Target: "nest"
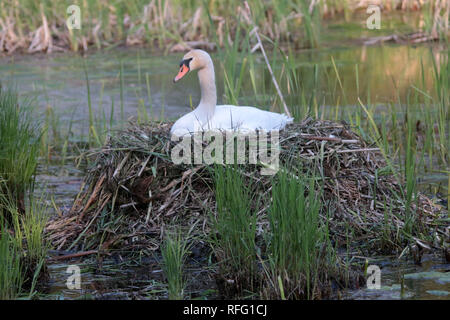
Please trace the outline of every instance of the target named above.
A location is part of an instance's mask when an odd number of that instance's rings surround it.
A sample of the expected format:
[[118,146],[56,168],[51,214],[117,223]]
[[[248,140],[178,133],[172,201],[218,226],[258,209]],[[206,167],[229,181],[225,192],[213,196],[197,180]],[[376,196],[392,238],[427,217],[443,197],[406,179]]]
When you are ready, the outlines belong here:
[[[115,248],[123,251],[140,249],[153,250],[158,249],[166,226],[174,224],[206,235],[209,231],[209,213],[215,211],[213,171],[207,164],[196,165],[174,164],[171,159],[171,150],[175,143],[170,140],[170,124],[153,124],[133,126],[110,137],[106,146],[88,155],[95,160],[71,209],[63,215],[52,220],[46,228],[50,233],[49,238],[58,249],[75,250],[89,252],[103,252]],[[350,243],[369,250],[398,252],[413,240],[422,247],[433,247],[429,235],[434,233],[444,238],[445,227],[436,222],[442,213],[429,198],[420,194],[408,208],[405,204],[401,183],[395,178],[378,149],[364,141],[345,124],[308,119],[300,123],[292,124],[280,133],[280,166],[296,175],[303,173],[298,170],[312,171],[321,178],[322,194],[324,206],[321,219],[327,220],[331,236],[338,246]],[[263,231],[267,226],[267,207],[270,200],[270,189],[276,176],[264,176],[259,173],[260,165],[239,165],[246,182],[254,185],[256,192],[267,193],[266,201],[258,215]],[[400,236],[407,214],[414,216],[415,236],[408,238],[407,242]]]

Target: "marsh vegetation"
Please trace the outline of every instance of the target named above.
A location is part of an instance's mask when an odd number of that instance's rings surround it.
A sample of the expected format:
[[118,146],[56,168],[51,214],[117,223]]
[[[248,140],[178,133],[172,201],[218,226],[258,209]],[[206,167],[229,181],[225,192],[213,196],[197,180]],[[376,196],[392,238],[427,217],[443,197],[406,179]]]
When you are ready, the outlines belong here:
[[[12,1],[0,4],[0,50],[8,54],[23,52],[85,51],[87,57],[63,53],[40,59],[36,67],[34,57],[2,57],[0,69],[15,85],[0,88],[0,257],[0,298],[70,296],[60,292],[45,296],[48,273],[55,261],[96,262],[83,268],[83,273],[112,275],[119,282],[120,274],[144,269],[143,276],[123,285],[135,297],[180,299],[187,298],[247,298],[304,299],[343,298],[349,290],[365,285],[364,271],[368,263],[379,263],[379,255],[393,255],[406,265],[408,259],[420,264],[428,253],[443,259],[448,254],[449,150],[449,100],[448,23],[448,9],[443,1],[426,1],[420,6],[404,1],[384,1],[383,29],[371,32],[360,28],[366,19],[365,8],[357,9],[351,1],[330,1],[250,2],[253,16],[249,17],[240,2],[204,1],[200,7],[191,1],[130,1],[113,4],[100,0],[81,3],[83,29],[70,31],[64,27],[65,2],[26,1],[19,7]],[[273,177],[260,177],[257,166],[174,166],[170,160],[169,122],[197,105],[197,88],[188,77],[176,92],[170,84],[181,54],[168,54],[194,45],[214,51],[220,103],[251,105],[282,113],[283,107],[261,55],[255,49],[251,18],[259,28],[275,77],[296,123],[282,135],[281,170]],[[391,44],[374,47],[358,46],[370,39],[388,36],[400,29],[403,35],[418,31],[436,43],[417,46]],[[54,191],[36,177],[51,171],[56,180],[80,171],[85,179],[63,208],[57,198],[69,184],[58,184]],[[122,45],[146,45],[145,49],[122,49]],[[440,20],[433,19],[437,5]]]

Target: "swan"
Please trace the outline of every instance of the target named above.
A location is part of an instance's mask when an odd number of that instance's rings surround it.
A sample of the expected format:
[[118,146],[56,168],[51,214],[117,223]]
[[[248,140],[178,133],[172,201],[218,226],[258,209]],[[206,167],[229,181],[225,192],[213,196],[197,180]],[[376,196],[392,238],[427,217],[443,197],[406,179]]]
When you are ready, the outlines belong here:
[[180,64],[179,72],[173,81],[177,82],[185,76],[191,71],[198,70],[198,74],[201,90],[201,99],[199,105],[191,112],[178,119],[171,128],[171,134],[178,137],[203,131],[212,130],[230,131],[231,130],[248,131],[261,130],[270,131],[283,129],[288,123],[292,123],[293,119],[286,115],[262,110],[248,106],[220,105],[216,105],[217,99],[214,68],[212,60],[208,53],[199,49],[194,49],[185,54]]

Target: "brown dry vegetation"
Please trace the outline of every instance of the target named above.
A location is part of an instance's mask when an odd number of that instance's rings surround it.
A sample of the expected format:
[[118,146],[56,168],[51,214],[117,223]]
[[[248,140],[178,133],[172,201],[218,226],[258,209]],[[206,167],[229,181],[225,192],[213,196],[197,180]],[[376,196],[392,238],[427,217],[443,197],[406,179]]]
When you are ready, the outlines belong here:
[[[188,229],[195,226],[198,234],[209,233],[208,213],[215,210],[212,173],[208,165],[176,165],[171,161],[170,152],[174,144],[169,137],[170,124],[152,125],[128,128],[111,139],[103,148],[88,155],[96,159],[72,208],[62,216],[54,218],[47,228],[50,238],[57,249],[97,250],[103,252],[114,247],[124,251],[147,248],[154,250],[158,249],[165,226],[173,222]],[[315,172],[324,185],[322,219],[328,221],[333,239],[340,246],[350,241],[361,249],[379,252],[401,252],[411,241],[398,233],[404,226],[406,210],[402,196],[402,186],[393,175],[378,149],[368,145],[345,125],[326,121],[315,121],[308,119],[299,124],[294,124],[280,133],[281,153],[281,165],[293,175],[299,175],[298,163],[306,170]],[[440,238],[445,235],[437,222],[441,211],[430,199],[420,194],[410,209],[415,218],[414,234],[410,240],[422,247],[434,247],[427,237],[420,237],[433,229]],[[240,166],[242,177],[260,193],[268,196],[274,177],[260,175],[258,165]],[[263,204],[258,214],[262,229],[267,228],[266,212],[268,203]],[[265,195],[264,200],[271,200]]]
[[[11,54],[17,51],[32,53],[36,52],[73,51],[85,51],[92,46],[99,48],[121,44],[129,46],[143,44],[173,51],[178,51],[196,47],[212,50],[218,45],[222,47],[225,42],[232,43],[238,28],[245,29],[251,25],[249,17],[243,8],[242,2],[236,1],[227,2],[211,1],[205,3],[180,0],[152,0],[148,1],[134,0],[113,4],[105,0],[79,4],[81,8],[81,30],[69,30],[65,24],[69,16],[66,12],[68,4],[60,1],[9,0],[0,2],[0,52]],[[364,10],[369,4],[379,4],[384,11],[399,10],[423,10],[424,15],[430,15],[431,22],[421,35],[421,39],[427,41],[439,38],[439,32],[448,32],[448,18],[449,8],[448,1],[439,0],[353,1],[339,1],[297,0],[288,5],[281,2],[261,1],[250,1],[253,16],[261,34],[274,41],[282,42],[287,41],[298,46],[306,45],[303,28],[314,30],[318,28],[321,20],[345,13]],[[427,4],[432,6],[432,11],[428,10]]]

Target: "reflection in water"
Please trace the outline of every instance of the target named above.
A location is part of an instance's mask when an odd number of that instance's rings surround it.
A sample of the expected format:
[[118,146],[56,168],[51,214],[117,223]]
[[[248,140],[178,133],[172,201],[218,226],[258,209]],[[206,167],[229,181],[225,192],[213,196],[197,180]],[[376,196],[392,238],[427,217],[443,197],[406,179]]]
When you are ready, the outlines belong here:
[[[27,56],[0,61],[0,70],[4,81],[14,81],[22,95],[31,95],[37,98],[38,109],[43,113],[48,107],[52,108],[63,122],[73,121],[73,130],[81,130],[81,133],[87,133],[89,113],[85,71],[85,64],[88,75],[92,106],[97,116],[109,119],[112,110],[115,119],[137,117],[139,106],[145,106],[147,112],[157,118],[163,116],[167,119],[173,119],[190,111],[190,98],[195,107],[199,99],[200,94],[197,81],[191,78],[196,76],[192,74],[178,84],[173,84],[172,79],[178,68],[179,54],[166,56],[155,55],[140,49],[115,50],[115,51],[96,53],[84,58],[77,55],[55,55],[48,57]],[[284,81],[280,81],[289,106],[292,110],[301,104],[302,96],[308,100],[313,97],[320,106],[335,105],[339,101],[341,105],[356,105],[358,96],[365,97],[370,93],[370,100],[374,103],[386,103],[395,101],[406,96],[411,85],[424,81],[427,88],[432,88],[433,82],[431,53],[439,62],[443,53],[439,47],[411,47],[393,45],[395,46],[351,47],[339,49],[310,50],[298,53],[288,59],[292,60],[294,77],[298,83],[297,88],[293,88]],[[259,56],[255,56],[255,88],[251,81],[244,81],[239,100],[241,105],[254,105],[264,109],[272,105],[275,97],[269,73]],[[224,96],[222,63],[215,62],[218,85],[218,103],[226,103]],[[331,57],[335,60],[343,90],[339,89]],[[277,62],[273,65],[278,76],[282,71],[281,63]],[[121,90],[120,80],[121,60],[123,64],[123,86]],[[421,76],[422,67],[427,71],[423,80]]]
[[[48,299],[130,299],[167,298],[167,290],[160,268],[157,264],[142,264],[138,266],[128,266],[121,268],[115,263],[105,263],[100,272],[95,264],[82,263],[78,264],[82,270],[80,290],[66,288],[66,282],[69,275],[66,271],[68,266],[79,262],[69,261],[49,265],[51,280]],[[412,262],[398,261],[387,258],[377,260],[376,264],[381,267],[381,289],[367,289],[363,288],[347,292],[342,299],[380,299],[384,300],[411,299],[450,299],[450,265],[442,263],[441,257],[431,256],[425,256],[421,266],[414,265]],[[214,287],[213,283],[209,282],[200,291],[188,290],[187,294],[193,297],[217,298],[217,291],[204,289]],[[192,281],[188,281],[188,286],[192,285]],[[188,279],[194,279],[189,275]]]
[[[450,299],[450,264],[446,264],[442,261],[442,257],[429,255],[423,257],[421,266],[414,265],[412,262],[398,261],[389,260],[378,262],[381,267],[381,287],[379,290],[373,289],[364,289],[348,293],[347,298],[356,299],[431,299],[441,299],[446,300]],[[402,289],[402,278],[404,278],[403,283]]]

